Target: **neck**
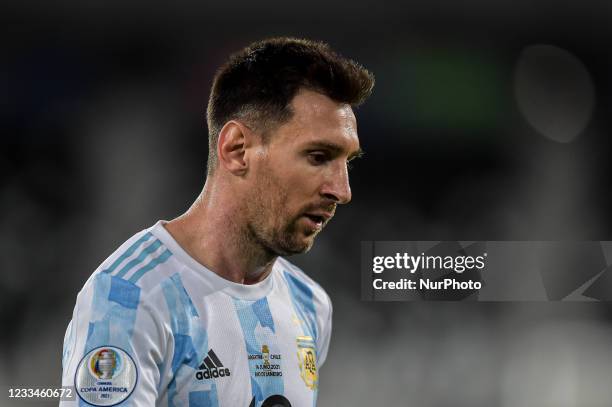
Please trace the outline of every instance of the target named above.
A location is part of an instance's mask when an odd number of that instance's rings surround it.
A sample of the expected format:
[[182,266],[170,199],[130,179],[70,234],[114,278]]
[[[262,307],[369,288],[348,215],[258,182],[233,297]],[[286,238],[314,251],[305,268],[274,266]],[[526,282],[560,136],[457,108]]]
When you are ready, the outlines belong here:
[[276,259],[277,255],[267,250],[253,239],[245,224],[237,221],[240,217],[242,211],[235,199],[225,199],[221,197],[222,191],[217,191],[207,182],[202,192],[188,211],[184,214],[164,225],[168,231],[183,249],[198,262],[225,279],[236,283],[247,284],[254,284],[260,282],[268,276]]

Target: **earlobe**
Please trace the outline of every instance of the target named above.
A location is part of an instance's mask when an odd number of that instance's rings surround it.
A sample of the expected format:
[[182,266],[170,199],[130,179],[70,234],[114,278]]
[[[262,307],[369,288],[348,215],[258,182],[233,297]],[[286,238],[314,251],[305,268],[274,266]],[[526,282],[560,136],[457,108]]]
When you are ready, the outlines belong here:
[[235,121],[229,121],[224,125],[219,134],[219,138],[217,146],[217,153],[219,161],[219,165],[223,167],[231,173],[238,176],[244,176],[248,169],[248,162],[246,152],[248,145],[248,140],[247,129],[241,124]]

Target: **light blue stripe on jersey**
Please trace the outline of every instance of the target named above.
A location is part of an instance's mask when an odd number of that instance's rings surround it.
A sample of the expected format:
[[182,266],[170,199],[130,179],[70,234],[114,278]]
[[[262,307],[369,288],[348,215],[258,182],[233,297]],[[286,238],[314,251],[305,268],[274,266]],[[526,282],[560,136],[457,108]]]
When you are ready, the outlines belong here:
[[147,272],[153,269],[159,265],[163,263],[173,255],[168,248],[164,252],[154,259],[152,260],[146,265],[137,270],[129,279],[130,282],[135,283]]
[[[242,329],[248,355],[263,355],[261,346],[266,345],[269,349],[270,354],[280,354],[276,339],[274,323],[266,297],[256,301],[250,301],[234,299],[234,303],[239,321]],[[264,359],[248,359],[251,380],[252,394],[255,399],[255,406],[258,407],[268,396],[277,394],[282,395],[284,392],[284,385],[282,376],[273,376],[257,375],[258,372],[265,373],[261,368]],[[274,364],[282,364],[280,360],[274,360]],[[279,370],[282,371],[282,365]]]
[[143,262],[145,258],[159,248],[162,244],[160,240],[155,240],[155,241],[143,249],[139,255],[135,258],[130,261],[116,273],[116,277],[123,277],[130,270],[139,264]]
[[[195,373],[208,350],[208,338],[195,307],[183,285],[180,275],[176,273],[161,283],[162,289],[170,315],[170,320],[174,343],[174,351],[171,368],[173,377],[168,386],[168,407],[174,407],[177,394],[176,383],[193,383]],[[211,403],[203,406],[216,407],[218,403],[216,385],[212,379],[206,379],[210,381],[210,391],[206,392]],[[205,400],[204,396],[200,394],[194,398]],[[183,387],[182,392],[188,391]]]
[[119,257],[115,260],[109,268],[103,270],[103,272],[108,273],[112,273],[122,262],[133,254],[141,245],[152,237],[152,233],[148,232],[135,242]]
[[98,273],[94,280],[94,291],[91,316],[84,354],[99,346],[117,346],[131,354],[132,350],[130,342],[133,332],[140,295],[140,288],[131,283],[105,273]]
[[212,386],[210,391],[195,391],[189,393],[189,407],[218,407],[218,397],[217,393],[216,386]]
[[[314,342],[317,343],[317,335],[316,312],[313,300],[313,294],[311,289],[304,283],[285,270],[284,275],[289,287],[294,308],[301,319],[305,321],[304,334],[312,337]],[[318,388],[315,387],[313,397],[313,407],[315,407],[318,394]]]
[[290,289],[292,300],[298,316],[306,322],[307,334],[312,337],[316,344],[317,341],[317,335],[316,312],[313,300],[313,294],[311,289],[304,283],[285,270],[284,275]]

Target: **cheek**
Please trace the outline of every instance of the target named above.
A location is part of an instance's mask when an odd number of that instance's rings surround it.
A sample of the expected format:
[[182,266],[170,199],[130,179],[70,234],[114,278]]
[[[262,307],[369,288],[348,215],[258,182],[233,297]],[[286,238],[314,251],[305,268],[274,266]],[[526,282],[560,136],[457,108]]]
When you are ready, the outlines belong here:
[[318,195],[319,187],[320,183],[318,174],[314,173],[306,173],[302,172],[289,179],[287,183],[288,187],[287,196],[290,204],[293,209],[303,209],[304,206],[311,205]]
[[286,217],[294,217],[299,212],[303,210],[305,206],[310,205],[315,201],[318,194],[321,178],[324,176],[322,168],[314,167],[310,165],[304,165],[302,162],[294,161],[289,165],[287,159],[275,166],[270,162],[258,176],[262,180],[259,194],[263,196],[254,197],[265,204],[264,210],[270,213],[273,218],[279,218],[278,221],[287,220]]
[[289,204],[289,190],[286,186],[286,181],[274,171],[265,171],[259,175],[261,181],[257,190],[252,197],[254,201],[259,203],[259,208],[260,212],[265,213],[270,223],[275,223],[281,220],[282,216],[287,212],[287,208]]
[[286,183],[291,186],[292,190],[302,193],[304,195],[310,195],[316,192],[322,181],[327,177],[327,173],[331,170],[330,166],[315,166],[308,164],[303,164],[298,166],[297,165],[285,174],[286,178],[287,178]]

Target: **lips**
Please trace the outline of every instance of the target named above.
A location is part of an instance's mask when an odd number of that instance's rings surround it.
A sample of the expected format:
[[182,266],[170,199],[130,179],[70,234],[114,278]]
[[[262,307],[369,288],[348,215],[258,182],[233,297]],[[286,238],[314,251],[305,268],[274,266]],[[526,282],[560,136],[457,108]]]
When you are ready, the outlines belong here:
[[318,217],[307,215],[303,215],[301,219],[304,221],[307,228],[310,232],[317,232],[321,230],[322,230],[324,223]]
[[304,214],[304,218],[305,217],[311,221],[314,226],[318,229],[322,228],[331,218],[333,215],[333,213],[325,212],[309,212]]

